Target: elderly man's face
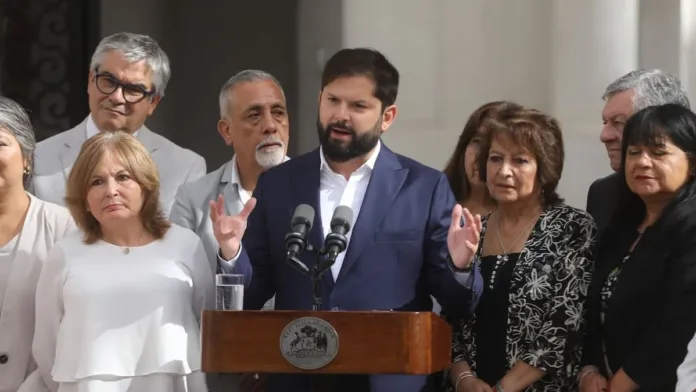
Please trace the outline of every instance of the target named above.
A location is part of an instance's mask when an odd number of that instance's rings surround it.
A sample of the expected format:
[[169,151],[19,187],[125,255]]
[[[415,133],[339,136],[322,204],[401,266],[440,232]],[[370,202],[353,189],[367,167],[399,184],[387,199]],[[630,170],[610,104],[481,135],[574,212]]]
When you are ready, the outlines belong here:
[[230,93],[230,106],[228,115],[220,120],[218,126],[219,132],[228,145],[233,146],[239,163],[248,166],[256,164],[263,169],[271,168],[283,162],[286,156],[289,137],[289,119],[284,96],[279,86],[271,80],[258,80],[240,83]]
[[603,127],[600,135],[600,139],[605,145],[610,160],[611,166],[614,171],[618,171],[621,166],[621,144],[624,126],[626,122],[633,112],[633,102],[634,90],[631,89],[617,93],[608,98],[603,109],[602,114]]
[[[144,123],[147,117],[153,113],[159,102],[160,97],[149,94],[153,91],[152,72],[144,60],[130,64],[117,50],[106,53],[98,70],[90,72],[88,90],[90,111],[93,119],[100,131],[113,131],[120,130],[130,133],[137,131]],[[119,84],[128,86],[125,88]]]

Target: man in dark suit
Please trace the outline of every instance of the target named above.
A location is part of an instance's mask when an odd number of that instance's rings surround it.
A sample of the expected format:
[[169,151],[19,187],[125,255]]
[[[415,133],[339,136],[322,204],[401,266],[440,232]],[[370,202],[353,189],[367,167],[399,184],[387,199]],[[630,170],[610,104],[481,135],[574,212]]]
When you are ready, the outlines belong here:
[[632,71],[616,80],[607,87],[602,97],[606,102],[602,113],[603,127],[600,135],[600,139],[607,149],[613,173],[597,180],[590,186],[587,199],[587,210],[594,218],[598,227],[598,237],[609,222],[614,212],[617,200],[618,184],[623,180],[618,173],[621,167],[621,140],[625,123],[632,114],[646,107],[673,103],[689,108],[690,103],[685,90],[678,78],[656,69]]
[[[451,317],[468,317],[475,307],[482,288],[482,282],[474,262],[473,249],[479,238],[480,218],[457,206],[445,176],[440,172],[391,151],[381,141],[381,136],[392,124],[397,112],[395,104],[398,88],[399,73],[380,52],[369,49],[345,49],[338,52],[327,62],[322,77],[317,126],[321,147],[266,171],[260,176],[252,198],[239,215],[226,217],[221,199],[211,204],[211,217],[220,248],[220,267],[226,271],[245,274],[244,308],[258,309],[275,294],[277,310],[312,310],[313,301],[310,278],[287,263],[285,240],[296,205],[309,204],[316,212],[312,229],[306,236],[308,243],[321,248],[327,235],[335,206],[349,206],[355,214],[345,253],[340,253],[331,268],[322,276],[323,310],[431,311],[433,295]],[[322,381],[331,391],[418,392],[427,390],[427,377],[390,375],[317,377],[311,376],[269,375],[266,382],[267,391],[312,391]],[[311,268],[316,262],[311,256],[304,254],[299,259]],[[243,234],[243,247],[238,240]]]
[[598,232],[601,232],[606,226],[613,215],[618,197],[618,186],[622,178],[618,173],[615,172],[607,176],[596,180],[590,186],[587,198],[587,204],[586,211],[593,216],[598,227]]

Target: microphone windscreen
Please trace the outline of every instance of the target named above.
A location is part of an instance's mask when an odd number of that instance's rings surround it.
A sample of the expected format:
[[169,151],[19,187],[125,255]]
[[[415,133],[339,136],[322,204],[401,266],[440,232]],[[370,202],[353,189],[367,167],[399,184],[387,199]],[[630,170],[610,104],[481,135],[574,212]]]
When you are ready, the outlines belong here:
[[330,224],[332,228],[336,225],[346,226],[346,231],[349,231],[352,225],[353,221],[353,212],[351,208],[347,206],[339,205],[335,210]]
[[315,212],[312,206],[306,204],[302,204],[297,206],[294,212],[292,220],[292,225],[300,224],[304,223],[309,225],[308,230],[312,228],[313,223],[315,214]]

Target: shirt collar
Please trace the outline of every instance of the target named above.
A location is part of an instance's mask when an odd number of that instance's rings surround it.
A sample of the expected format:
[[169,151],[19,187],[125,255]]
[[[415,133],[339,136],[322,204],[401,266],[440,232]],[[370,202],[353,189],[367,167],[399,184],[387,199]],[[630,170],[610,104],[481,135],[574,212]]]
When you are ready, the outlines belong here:
[[[96,124],[93,119],[91,114],[90,114],[87,119],[86,128],[86,135],[88,139],[100,133],[100,131],[96,125]],[[137,137],[142,127],[141,128],[134,132],[132,136]]]
[[[230,183],[235,184],[240,189],[242,189],[240,179],[238,166],[236,158],[236,154],[235,154],[232,159],[232,167],[231,172]],[[284,162],[288,161],[290,158],[286,156],[285,157],[283,161]]]
[[[373,150],[368,160],[355,171],[358,172],[366,170],[371,172],[374,168],[377,159],[381,149],[381,141],[377,140],[379,141]],[[325,171],[331,173],[335,173],[330,167],[327,162],[323,151],[323,147],[320,147],[320,160],[321,162],[320,167],[320,171]]]
[[234,184],[241,188],[240,176],[239,175],[238,171],[238,167],[236,159],[236,153],[233,157],[232,162],[232,167],[231,174],[230,183]]

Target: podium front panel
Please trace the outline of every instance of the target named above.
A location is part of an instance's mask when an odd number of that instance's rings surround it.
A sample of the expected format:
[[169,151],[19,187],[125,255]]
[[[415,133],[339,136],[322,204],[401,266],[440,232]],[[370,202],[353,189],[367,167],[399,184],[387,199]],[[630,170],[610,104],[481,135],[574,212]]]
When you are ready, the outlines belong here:
[[269,373],[374,374],[430,374],[447,368],[451,363],[451,327],[433,312],[357,312],[267,311],[225,311],[205,310],[203,314],[202,330],[203,372],[234,373],[246,372]]

